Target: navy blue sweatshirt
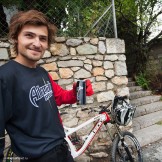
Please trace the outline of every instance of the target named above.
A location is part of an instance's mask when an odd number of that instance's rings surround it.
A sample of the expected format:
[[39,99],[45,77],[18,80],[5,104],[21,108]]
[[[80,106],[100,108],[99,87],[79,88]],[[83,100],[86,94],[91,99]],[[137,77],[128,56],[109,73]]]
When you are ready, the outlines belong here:
[[[56,103],[54,99],[53,89],[54,89],[51,85],[49,76],[47,72],[43,68],[39,67],[33,68],[29,68],[18,63],[14,61],[9,61],[8,63],[0,67],[0,137],[3,137],[4,137],[4,130],[6,129],[11,139],[11,143],[12,149],[18,156],[23,157],[38,157],[44,154],[59,144],[63,141],[65,136],[62,124],[60,122],[58,109]],[[0,162],[2,161],[3,155],[4,144],[4,140],[1,138],[0,141]]]

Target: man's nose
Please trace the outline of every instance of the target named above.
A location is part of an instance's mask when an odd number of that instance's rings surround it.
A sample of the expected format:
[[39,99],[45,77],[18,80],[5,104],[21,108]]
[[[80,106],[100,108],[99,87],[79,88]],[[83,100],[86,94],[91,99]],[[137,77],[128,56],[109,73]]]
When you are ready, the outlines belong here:
[[40,47],[41,45],[40,39],[36,37],[34,40],[33,45],[36,47]]

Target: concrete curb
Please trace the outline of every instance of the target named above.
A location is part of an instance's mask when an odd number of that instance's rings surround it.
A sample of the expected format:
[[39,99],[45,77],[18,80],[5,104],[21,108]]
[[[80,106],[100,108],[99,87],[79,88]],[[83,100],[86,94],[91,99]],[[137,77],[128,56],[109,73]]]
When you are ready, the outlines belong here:
[[149,144],[159,140],[160,139],[162,139],[162,125],[158,125],[157,124],[150,126],[146,128],[133,132],[134,136],[135,135],[139,142],[142,147]]
[[155,102],[160,100],[161,96],[157,95],[152,96],[154,95],[150,96],[147,96],[136,99],[130,101],[132,105],[139,106],[151,103]]
[[155,124],[160,121],[162,121],[162,111],[158,111],[153,113],[152,113],[142,116],[138,117],[133,119],[133,125],[132,123],[133,129],[134,131],[142,129],[150,126]]
[[160,101],[152,103],[150,103],[145,105],[139,106],[136,108],[136,111],[134,116],[135,118],[141,116],[155,112],[162,110],[162,102]]

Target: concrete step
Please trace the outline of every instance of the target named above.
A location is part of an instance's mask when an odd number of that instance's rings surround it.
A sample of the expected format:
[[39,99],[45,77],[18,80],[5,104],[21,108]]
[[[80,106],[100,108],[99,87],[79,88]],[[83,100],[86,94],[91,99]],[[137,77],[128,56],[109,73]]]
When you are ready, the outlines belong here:
[[134,136],[135,135],[139,142],[142,147],[149,144],[159,140],[162,139],[162,125],[155,124],[155,125],[150,126],[146,128],[136,131],[133,132]]
[[133,78],[129,77],[128,76],[128,80],[129,82],[133,81]]
[[159,111],[149,114],[142,116],[138,116],[140,117],[133,118],[132,126],[134,131],[136,131],[150,126],[153,125],[159,121],[162,121],[162,110],[160,111]]
[[129,87],[129,91],[130,93],[133,92],[142,90],[143,89],[139,86],[131,86],[133,87]]
[[136,86],[136,82],[134,81],[129,81],[127,85],[129,87]]
[[145,115],[151,113],[161,110],[162,110],[162,101],[157,101],[159,102],[156,102],[144,105],[140,106],[137,107],[135,112],[134,117],[137,117]]
[[142,97],[151,95],[152,92],[150,91],[138,91],[130,93],[130,97],[131,101],[132,99],[136,99]]
[[153,95],[151,96],[141,97],[141,98],[130,100],[130,103],[135,106],[140,106],[151,103],[159,101],[161,97],[160,95]]

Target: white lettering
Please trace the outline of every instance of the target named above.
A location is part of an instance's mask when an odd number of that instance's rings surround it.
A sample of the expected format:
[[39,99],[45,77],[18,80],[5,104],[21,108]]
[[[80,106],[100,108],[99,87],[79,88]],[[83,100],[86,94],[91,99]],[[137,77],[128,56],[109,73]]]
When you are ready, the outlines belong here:
[[40,107],[37,105],[37,101],[38,101],[44,97],[45,101],[48,101],[52,95],[53,91],[52,93],[52,88],[50,83],[49,82],[48,80],[47,83],[41,87],[38,86],[40,85],[34,86],[30,89],[29,96],[29,98],[33,106],[34,105],[36,107]]

